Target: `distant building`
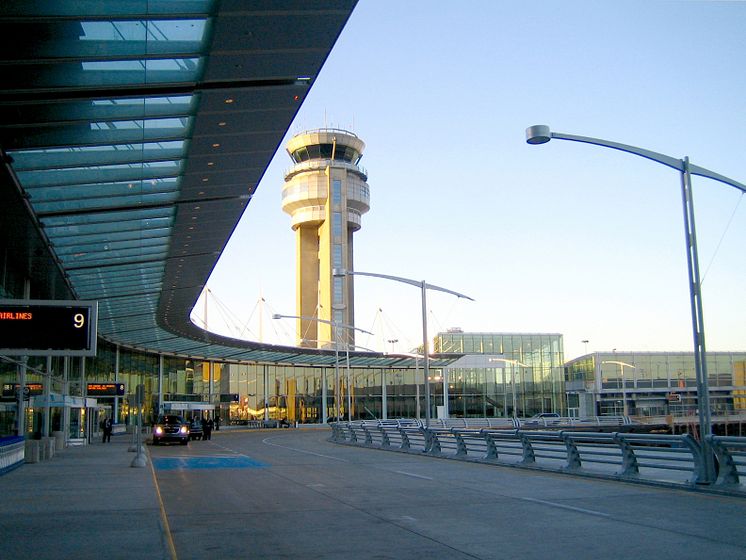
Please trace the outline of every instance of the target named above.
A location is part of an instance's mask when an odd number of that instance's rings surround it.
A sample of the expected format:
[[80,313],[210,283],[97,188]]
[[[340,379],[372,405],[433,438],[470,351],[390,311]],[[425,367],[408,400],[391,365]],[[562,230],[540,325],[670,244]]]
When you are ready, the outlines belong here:
[[[361,216],[370,209],[370,196],[366,173],[358,164],[365,146],[364,142],[351,132],[335,129],[321,129],[297,134],[288,142],[287,151],[295,165],[285,174],[285,185],[282,192],[282,209],[291,216],[291,227],[296,233],[296,315],[321,320],[297,319],[298,345],[309,347],[323,347],[332,345],[337,341],[331,325],[325,321],[354,326],[354,299],[353,276],[333,277],[333,269],[353,269],[353,233],[361,228]],[[353,330],[344,328],[338,333],[339,341],[354,343]]]
[[448,413],[452,417],[527,417],[542,412],[557,412],[566,416],[565,392],[563,372],[564,361],[563,338],[562,334],[488,333],[463,332],[459,329],[450,329],[435,336],[433,349],[436,354],[464,354],[466,355],[442,370],[444,379],[433,381],[445,384],[442,414]]
[[[579,416],[606,415],[621,415],[626,410],[630,416],[680,416],[695,415],[697,410],[697,393],[694,360],[692,352],[596,352],[570,360],[566,365],[566,386],[569,414]],[[707,352],[707,365],[712,414],[721,416],[746,409],[746,352]]]

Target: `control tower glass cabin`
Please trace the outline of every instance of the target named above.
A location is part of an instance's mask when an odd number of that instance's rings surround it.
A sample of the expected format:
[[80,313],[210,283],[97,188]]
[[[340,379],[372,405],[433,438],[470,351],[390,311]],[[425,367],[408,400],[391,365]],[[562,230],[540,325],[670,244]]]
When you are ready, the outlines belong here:
[[282,209],[291,216],[291,226],[296,234],[296,314],[306,319],[297,319],[298,346],[331,348],[337,340],[341,345],[354,343],[354,333],[352,329],[340,327],[335,335],[333,325],[322,321],[344,325],[354,325],[354,299],[353,276],[333,277],[332,270],[338,268],[353,270],[353,233],[361,228],[361,215],[369,210],[370,194],[365,170],[358,165],[365,146],[364,142],[351,132],[337,129],[319,129],[298,134],[289,141],[286,148],[295,165],[285,174],[285,183],[282,193]]

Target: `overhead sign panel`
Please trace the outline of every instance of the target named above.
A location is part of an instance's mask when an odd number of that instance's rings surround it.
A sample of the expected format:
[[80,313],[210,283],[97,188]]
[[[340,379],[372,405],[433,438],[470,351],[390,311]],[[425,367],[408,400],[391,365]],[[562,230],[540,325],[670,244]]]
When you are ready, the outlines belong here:
[[91,397],[120,396],[125,395],[125,383],[93,382],[89,382],[87,385],[87,395]]
[[13,300],[1,299],[0,307],[0,354],[12,355],[71,356],[95,356],[97,335],[97,302],[86,301],[38,300]]

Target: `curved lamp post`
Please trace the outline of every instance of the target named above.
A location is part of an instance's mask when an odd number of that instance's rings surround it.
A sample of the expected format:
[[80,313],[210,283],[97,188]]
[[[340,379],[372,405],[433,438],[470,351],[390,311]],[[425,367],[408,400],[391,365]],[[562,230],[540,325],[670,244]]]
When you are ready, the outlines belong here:
[[620,366],[621,378],[621,382],[623,402],[623,414],[625,417],[629,415],[628,412],[627,396],[626,389],[626,385],[624,373],[624,367],[629,367],[633,369],[637,369],[634,365],[624,362],[612,360],[602,361],[601,364],[615,364]]
[[700,277],[697,250],[694,209],[691,184],[691,175],[696,175],[718,181],[746,192],[746,185],[701,167],[691,164],[688,157],[679,159],[641,148],[605,140],[550,131],[547,125],[535,125],[526,129],[526,140],[530,145],[543,144],[553,139],[559,139],[591,144],[618,150],[642,157],[660,163],[678,171],[681,177],[682,200],[684,209],[685,235],[690,291],[690,299],[694,345],[694,356],[699,412],[699,428],[702,448],[705,459],[705,482],[712,482],[715,477],[714,461],[706,436],[711,434],[711,420],[704,331]]
[[[341,328],[362,332],[366,334],[372,335],[374,334],[366,330],[349,325],[323,319],[312,317],[280,314],[274,313],[272,319],[281,319],[285,318],[319,322],[332,325],[334,327],[335,349],[335,404],[337,419],[338,423],[341,419],[341,413],[339,399],[340,382],[339,369],[339,344],[338,329]],[[349,355],[349,345],[346,341],[345,347],[346,351],[347,393],[347,409],[348,421],[351,421],[351,402],[350,387],[351,381]],[[326,409],[326,403],[324,403],[324,412]],[[327,420],[323,418],[324,422]]]
[[423,354],[424,383],[425,389],[426,415],[426,426],[429,427],[431,414],[430,413],[429,370],[427,318],[426,291],[429,289],[443,292],[473,301],[473,298],[454,291],[426,283],[424,280],[420,281],[389,275],[355,271],[350,271],[342,269],[333,269],[333,276],[338,277],[342,277],[348,275],[356,275],[373,277],[391,280],[415,286],[421,289],[422,305]]

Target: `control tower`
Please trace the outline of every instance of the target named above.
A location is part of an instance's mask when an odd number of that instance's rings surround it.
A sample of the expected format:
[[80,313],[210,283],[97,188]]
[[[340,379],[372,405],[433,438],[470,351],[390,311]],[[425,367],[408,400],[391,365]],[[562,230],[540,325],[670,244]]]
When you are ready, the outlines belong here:
[[[368,211],[370,198],[366,171],[358,165],[365,146],[364,142],[351,132],[337,129],[320,129],[300,133],[290,140],[286,148],[295,165],[285,174],[285,183],[282,193],[282,209],[291,216],[291,227],[296,233],[296,315],[320,320],[297,319],[298,345],[309,347],[334,347],[335,335],[332,323],[354,326],[354,301],[353,276],[333,277],[333,269],[353,270],[353,233],[361,228],[361,215]],[[340,328],[337,336],[340,343],[354,344],[353,329]]]

